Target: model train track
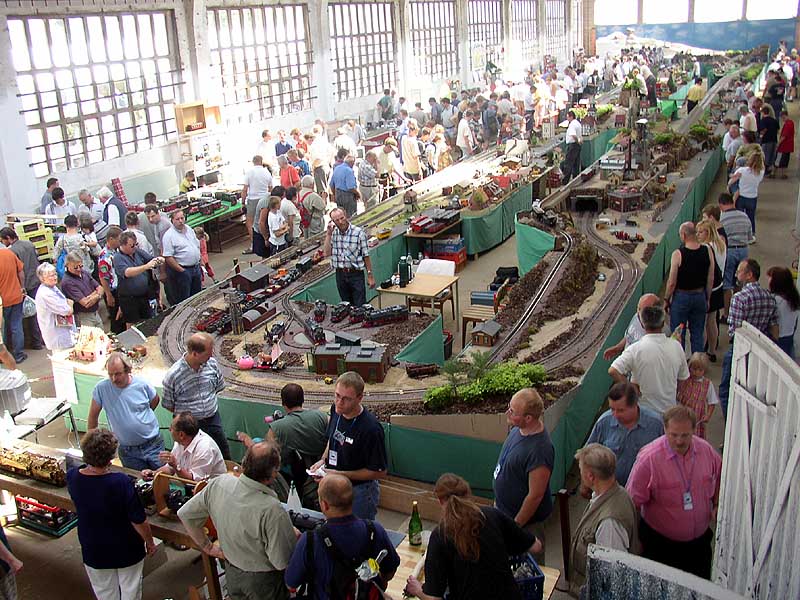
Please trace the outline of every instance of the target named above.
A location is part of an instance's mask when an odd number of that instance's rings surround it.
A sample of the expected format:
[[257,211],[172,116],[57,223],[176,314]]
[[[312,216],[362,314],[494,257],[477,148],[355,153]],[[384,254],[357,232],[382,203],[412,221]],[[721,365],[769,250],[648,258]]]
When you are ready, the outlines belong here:
[[628,254],[599,236],[594,227],[594,213],[584,213],[578,220],[578,225],[581,232],[588,239],[614,263],[614,273],[609,279],[609,283],[600,304],[593,312],[590,318],[584,319],[582,326],[574,334],[571,340],[541,359],[537,362],[551,371],[573,363],[591,352],[595,352],[598,344],[604,340],[616,321],[615,317],[637,284],[640,270],[638,262]]
[[491,351],[491,362],[497,362],[507,359],[513,351],[522,331],[526,328],[529,321],[546,296],[557,276],[566,263],[569,256],[574,246],[574,238],[565,231],[561,233],[565,240],[564,250],[552,268],[527,306],[521,317],[508,333]]

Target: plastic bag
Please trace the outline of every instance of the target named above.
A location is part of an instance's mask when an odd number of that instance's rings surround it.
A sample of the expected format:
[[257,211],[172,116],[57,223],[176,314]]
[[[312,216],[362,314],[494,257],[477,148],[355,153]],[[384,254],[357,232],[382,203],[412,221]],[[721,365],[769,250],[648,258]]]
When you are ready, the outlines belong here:
[[24,318],[35,316],[37,313],[37,309],[36,304],[34,299],[27,295],[24,297],[22,309],[23,317]]

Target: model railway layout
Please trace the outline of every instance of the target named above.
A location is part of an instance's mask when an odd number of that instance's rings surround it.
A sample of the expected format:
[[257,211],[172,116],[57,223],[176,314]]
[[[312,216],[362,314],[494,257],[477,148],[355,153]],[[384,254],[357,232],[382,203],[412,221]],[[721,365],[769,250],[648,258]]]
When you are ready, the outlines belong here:
[[[240,371],[224,335],[231,327],[229,312],[219,306],[224,292],[220,284],[176,307],[159,328],[161,348],[166,364],[183,355],[186,337],[194,330],[204,330],[215,335],[215,353],[229,385],[226,394],[251,400],[276,402],[281,386],[288,381],[320,381],[320,377],[304,364],[287,364],[281,372],[274,371],[275,361],[267,359],[269,345],[285,353],[310,354],[314,348],[333,343],[347,345],[354,339],[369,339],[375,327],[388,327],[410,316],[405,305],[376,309],[370,305],[352,306],[346,303],[331,305],[319,300],[305,309],[289,299],[302,289],[330,274],[330,267],[320,261],[321,235],[260,263],[277,272],[268,286],[238,293],[246,330],[266,349],[257,359],[270,374],[250,374]],[[570,333],[570,339],[537,358],[537,363],[554,370],[591,356],[606,337],[616,319],[617,312],[634,290],[642,270],[642,263],[621,248],[616,238],[601,236],[596,229],[597,211],[568,214],[556,212],[579,186],[590,186],[599,176],[602,158],[578,177],[543,200],[532,212],[542,225],[555,230],[561,241],[552,265],[515,324],[504,331],[491,351],[492,362],[514,358],[518,344],[528,330],[528,324],[560,281],[579,239],[588,241],[602,257],[610,270],[604,290],[593,309],[592,318],[583,320]],[[387,234],[387,223],[408,215],[407,195],[401,192],[354,219],[355,224],[380,229],[381,238],[401,235],[406,225]],[[371,401],[420,402],[427,389],[426,383],[410,380],[400,389],[396,386],[374,386],[368,393]],[[441,171],[414,186],[416,202],[424,202],[427,196],[459,177]],[[496,151],[490,150],[454,165],[471,176],[477,164],[492,159]],[[327,404],[330,399],[330,390],[309,385],[304,392],[310,403]],[[564,141],[559,136],[532,150],[534,155],[545,156]],[[558,228],[564,220],[574,220],[574,228]],[[725,87],[727,78],[714,87],[715,94]]]

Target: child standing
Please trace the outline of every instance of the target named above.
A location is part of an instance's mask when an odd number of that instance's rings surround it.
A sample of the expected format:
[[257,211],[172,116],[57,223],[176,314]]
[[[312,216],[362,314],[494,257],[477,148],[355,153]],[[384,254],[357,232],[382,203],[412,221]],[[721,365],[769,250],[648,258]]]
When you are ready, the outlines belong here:
[[717,393],[713,384],[706,376],[709,366],[709,360],[706,354],[702,352],[694,352],[688,362],[690,377],[686,380],[678,382],[678,391],[677,396],[679,403],[684,405],[693,410],[697,417],[697,424],[695,434],[705,440],[705,425],[710,419],[719,401]]
[[198,226],[194,228],[194,232],[199,242],[200,248],[202,270],[216,283],[214,272],[210,264],[208,254],[207,243],[209,239],[208,235],[204,230],[202,226]]

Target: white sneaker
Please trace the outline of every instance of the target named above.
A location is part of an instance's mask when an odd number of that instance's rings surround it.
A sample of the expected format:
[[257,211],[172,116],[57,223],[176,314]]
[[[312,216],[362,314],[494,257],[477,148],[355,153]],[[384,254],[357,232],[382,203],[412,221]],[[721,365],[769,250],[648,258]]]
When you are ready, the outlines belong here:
[[756,244],[757,240],[756,236],[754,234],[752,238],[748,243],[748,244],[753,245],[751,244]]

